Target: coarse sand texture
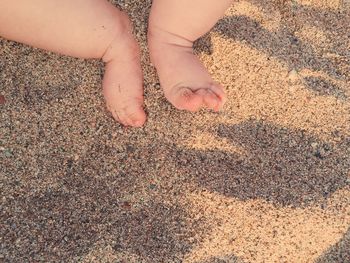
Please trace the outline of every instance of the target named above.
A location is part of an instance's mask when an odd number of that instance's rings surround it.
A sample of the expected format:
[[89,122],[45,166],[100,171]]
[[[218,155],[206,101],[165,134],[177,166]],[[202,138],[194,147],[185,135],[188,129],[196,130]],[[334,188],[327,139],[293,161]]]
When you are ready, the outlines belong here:
[[129,14],[135,28],[134,33],[141,46],[145,93],[145,103],[148,119],[143,128],[125,128],[113,120],[106,108],[101,90],[103,63],[98,60],[82,60],[50,53],[0,38],[0,262],[61,262],[200,263],[282,263],[350,263],[350,5],[348,0],[257,0],[235,1],[212,30],[195,43],[195,51],[216,81],[223,85],[227,94],[227,102],[220,113],[206,110],[194,113],[177,110],[165,99],[147,49],[147,27],[151,0],[114,0],[114,4]]

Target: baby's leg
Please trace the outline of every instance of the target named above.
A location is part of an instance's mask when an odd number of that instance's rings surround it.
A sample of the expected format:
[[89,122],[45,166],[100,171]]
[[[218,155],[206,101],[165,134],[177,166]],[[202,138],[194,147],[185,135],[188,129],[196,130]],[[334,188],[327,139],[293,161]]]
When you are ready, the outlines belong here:
[[193,53],[192,46],[194,41],[209,31],[224,14],[225,10],[230,6],[231,0],[153,0],[149,24],[149,47],[152,61],[156,68],[166,97],[176,108],[194,111],[198,111],[201,107],[205,107],[215,110],[219,110],[224,103],[226,98],[222,86],[214,82],[207,71],[198,59]]
[[63,54],[83,58],[102,58],[106,65],[106,69],[103,84],[103,90],[108,107],[114,117],[125,125],[140,126],[144,123],[146,118],[143,108],[143,85],[138,46],[131,33],[132,29],[127,16],[105,0],[0,0],[0,35],[9,39]]

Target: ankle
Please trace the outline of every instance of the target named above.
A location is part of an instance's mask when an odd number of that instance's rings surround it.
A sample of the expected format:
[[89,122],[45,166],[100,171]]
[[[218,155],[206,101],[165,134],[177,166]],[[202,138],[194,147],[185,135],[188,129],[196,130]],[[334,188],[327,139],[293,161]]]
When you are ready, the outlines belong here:
[[169,56],[173,57],[176,53],[178,54],[179,52],[184,53],[193,54],[193,42],[181,37],[165,31],[158,28],[150,28],[148,31],[148,46],[152,63],[157,67],[162,61],[167,60],[166,57]]
[[194,42],[181,36],[165,30],[160,27],[152,25],[150,25],[148,32],[148,41],[151,46],[154,42],[159,44],[161,43],[169,45],[192,48]]
[[111,41],[107,45],[106,49],[101,59],[106,63],[113,61],[125,62],[131,60],[139,59],[140,55],[140,52],[138,44],[133,35],[132,32],[133,31],[131,22],[126,14],[122,13],[118,18],[118,24],[115,28],[114,32],[111,35]]

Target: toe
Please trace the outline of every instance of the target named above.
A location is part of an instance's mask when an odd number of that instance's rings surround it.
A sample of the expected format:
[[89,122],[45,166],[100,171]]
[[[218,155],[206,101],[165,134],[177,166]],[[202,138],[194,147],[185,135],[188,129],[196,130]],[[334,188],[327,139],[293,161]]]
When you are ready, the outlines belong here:
[[199,94],[191,90],[190,88],[186,87],[181,87],[175,90],[177,91],[169,98],[167,99],[172,102],[175,107],[181,110],[188,110],[193,112],[197,111],[202,107],[203,101],[203,97]]
[[143,109],[143,105],[139,103],[140,104],[135,104],[129,103],[129,105],[121,108],[119,104],[117,107],[114,107],[108,106],[109,111],[111,112],[114,119],[119,122],[125,126],[140,127],[145,123],[146,119],[146,115]]
[[207,107],[212,109],[216,111],[218,111],[222,108],[225,103],[227,99],[227,97],[223,87],[220,84],[214,83],[207,89],[207,95],[205,96],[205,100]]
[[136,105],[131,105],[125,109],[125,114],[127,122],[127,125],[135,127],[139,127],[143,126],[146,120],[146,115],[143,108],[142,104],[138,104]]
[[111,113],[114,119],[118,122],[125,126],[128,126],[128,121],[125,114],[121,111],[117,109],[110,108],[109,110]]
[[206,107],[215,111],[218,111],[220,107],[221,99],[210,89],[202,89],[203,96],[203,100]]

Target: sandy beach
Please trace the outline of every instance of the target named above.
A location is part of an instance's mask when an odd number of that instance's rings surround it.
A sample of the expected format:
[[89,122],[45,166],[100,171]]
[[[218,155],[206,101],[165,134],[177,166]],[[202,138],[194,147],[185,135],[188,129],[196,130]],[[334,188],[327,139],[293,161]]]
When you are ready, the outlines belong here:
[[149,121],[140,129],[126,128],[115,122],[107,111],[101,92],[103,63],[97,60],[83,60],[51,53],[0,38],[0,262],[84,262],[171,263],[175,262],[198,263],[247,263],[278,262],[350,263],[350,2],[346,0],[257,0],[235,1],[213,30],[194,44],[196,52],[216,80],[224,85],[229,98],[221,113],[203,111],[192,113],[176,110],[164,98],[155,70],[150,62],[146,42],[147,22],[151,1],[118,0],[112,2],[130,15],[135,27],[135,36],[141,44],[146,106]]

